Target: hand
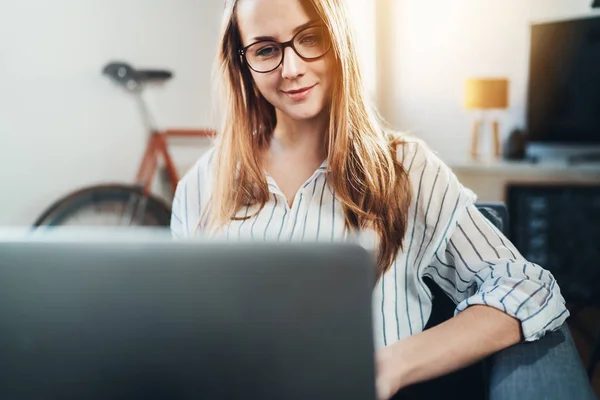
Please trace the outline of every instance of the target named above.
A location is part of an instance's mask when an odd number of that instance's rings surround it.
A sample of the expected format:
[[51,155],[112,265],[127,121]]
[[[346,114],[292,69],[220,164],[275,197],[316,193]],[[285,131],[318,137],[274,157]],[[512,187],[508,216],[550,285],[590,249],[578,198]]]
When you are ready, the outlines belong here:
[[401,341],[383,348],[377,351],[375,355],[376,383],[377,400],[390,400],[403,386],[403,371],[400,350],[401,346]]

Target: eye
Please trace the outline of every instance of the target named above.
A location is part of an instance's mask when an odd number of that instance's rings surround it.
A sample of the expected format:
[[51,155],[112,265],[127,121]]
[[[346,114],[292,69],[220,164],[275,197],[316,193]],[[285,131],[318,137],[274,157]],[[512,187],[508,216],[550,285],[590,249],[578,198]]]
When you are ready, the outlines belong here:
[[312,33],[304,36],[300,39],[300,44],[305,45],[310,45],[319,44],[323,42],[323,36],[317,33]]
[[264,58],[268,58],[273,57],[277,55],[279,51],[279,47],[272,45],[267,45],[259,48],[255,51],[255,56],[257,57]]

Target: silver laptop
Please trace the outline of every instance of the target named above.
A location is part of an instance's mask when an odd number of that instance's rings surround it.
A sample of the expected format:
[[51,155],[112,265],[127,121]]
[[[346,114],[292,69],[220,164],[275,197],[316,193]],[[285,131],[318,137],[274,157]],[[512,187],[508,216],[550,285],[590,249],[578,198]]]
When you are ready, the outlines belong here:
[[359,246],[336,244],[275,244],[204,242],[175,242],[161,235],[103,234],[0,236],[0,399],[371,399],[375,397],[371,308],[373,277],[372,256]]

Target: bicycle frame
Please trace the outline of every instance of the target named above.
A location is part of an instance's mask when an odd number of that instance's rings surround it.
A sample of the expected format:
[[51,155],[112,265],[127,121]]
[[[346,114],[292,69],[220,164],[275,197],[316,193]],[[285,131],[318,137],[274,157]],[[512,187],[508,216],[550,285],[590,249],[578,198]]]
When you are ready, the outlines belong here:
[[179,175],[172,158],[168,150],[168,139],[172,137],[185,138],[211,138],[215,136],[216,131],[208,129],[158,129],[155,121],[142,94],[144,85],[135,84],[129,89],[135,96],[137,100],[143,120],[149,132],[149,136],[146,148],[136,176],[136,184],[141,187],[145,196],[150,196],[153,181],[157,170],[159,157],[161,157],[164,163],[170,185],[171,195],[174,195],[179,179]]
[[145,195],[149,196],[158,165],[158,160],[160,156],[163,160],[170,183],[172,195],[174,195],[179,179],[179,175],[168,149],[168,138],[176,137],[179,138],[211,138],[215,136],[215,131],[207,129],[196,130],[190,129],[168,129],[163,131],[155,131],[151,133],[136,177],[136,183],[141,186]]

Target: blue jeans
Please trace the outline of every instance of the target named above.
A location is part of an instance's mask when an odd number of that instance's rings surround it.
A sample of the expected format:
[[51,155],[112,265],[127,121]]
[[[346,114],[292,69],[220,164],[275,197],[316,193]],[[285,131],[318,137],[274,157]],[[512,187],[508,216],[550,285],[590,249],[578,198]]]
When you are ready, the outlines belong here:
[[550,333],[536,342],[519,344],[496,354],[489,361],[490,375],[489,376],[490,400],[527,399],[579,399],[583,400],[596,399],[588,380],[585,369],[580,359],[568,327],[564,324],[558,331]]
[[502,351],[487,359],[482,363],[459,372],[432,381],[419,384],[401,391],[394,399],[403,400],[438,398],[442,400],[446,398],[504,400],[536,399],[553,400],[575,399],[580,400],[596,399],[588,380],[586,372],[575,346],[568,327],[564,325],[559,330],[549,333],[538,341],[518,344]]

